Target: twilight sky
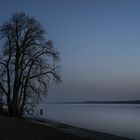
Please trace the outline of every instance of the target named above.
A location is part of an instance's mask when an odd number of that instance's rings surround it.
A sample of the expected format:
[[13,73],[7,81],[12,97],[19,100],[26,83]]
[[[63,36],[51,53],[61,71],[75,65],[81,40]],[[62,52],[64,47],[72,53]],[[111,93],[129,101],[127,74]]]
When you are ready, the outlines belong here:
[[21,11],[33,16],[40,21],[48,33],[47,38],[53,40],[55,47],[61,52],[61,72],[63,83],[59,86],[53,85],[49,91],[48,98],[49,101],[60,101],[93,100],[117,100],[140,99],[140,0],[11,0],[0,0],[0,24],[11,16],[12,13]]

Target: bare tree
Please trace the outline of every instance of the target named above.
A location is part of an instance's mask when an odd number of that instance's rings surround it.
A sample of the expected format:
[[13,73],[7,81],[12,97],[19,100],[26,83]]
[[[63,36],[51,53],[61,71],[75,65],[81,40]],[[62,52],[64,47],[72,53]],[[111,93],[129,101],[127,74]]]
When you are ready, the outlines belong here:
[[16,116],[22,116],[25,111],[30,112],[37,103],[41,96],[46,94],[49,85],[49,81],[52,79],[56,81],[57,83],[61,82],[60,75],[59,77],[57,62],[59,59],[59,53],[54,49],[52,41],[48,40],[46,41],[45,37],[45,32],[43,28],[39,22],[32,17],[27,16],[23,13],[14,13],[8,21],[1,26],[0,31],[1,40],[0,75],[0,98],[5,102],[3,103],[7,106],[9,115]]

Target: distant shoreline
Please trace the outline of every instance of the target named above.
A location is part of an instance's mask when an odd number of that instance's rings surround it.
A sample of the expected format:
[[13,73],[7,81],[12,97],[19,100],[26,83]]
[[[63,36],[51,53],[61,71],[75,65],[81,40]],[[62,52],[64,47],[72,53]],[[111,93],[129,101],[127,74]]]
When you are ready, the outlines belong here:
[[48,104],[140,104],[140,100],[133,100],[131,101],[81,101],[69,102],[71,101],[65,102],[51,102]]

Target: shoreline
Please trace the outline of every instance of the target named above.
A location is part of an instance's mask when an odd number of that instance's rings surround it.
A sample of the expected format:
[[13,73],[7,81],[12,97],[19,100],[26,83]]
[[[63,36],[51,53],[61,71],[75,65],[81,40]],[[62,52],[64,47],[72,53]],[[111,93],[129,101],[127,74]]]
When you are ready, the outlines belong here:
[[85,138],[89,140],[95,139],[96,140],[135,140],[132,138],[126,138],[128,137],[119,136],[115,135],[102,132],[95,131],[91,130],[78,127],[69,125],[64,123],[59,122],[48,119],[36,117],[28,117],[24,118],[26,119],[33,122],[44,125],[60,130],[64,132],[64,133],[68,133],[79,137]]
[[0,140],[133,140],[128,138],[113,135],[99,132],[95,131],[91,131],[89,130],[76,127],[65,124],[50,120],[34,117],[17,118],[5,116],[1,116],[0,114]]

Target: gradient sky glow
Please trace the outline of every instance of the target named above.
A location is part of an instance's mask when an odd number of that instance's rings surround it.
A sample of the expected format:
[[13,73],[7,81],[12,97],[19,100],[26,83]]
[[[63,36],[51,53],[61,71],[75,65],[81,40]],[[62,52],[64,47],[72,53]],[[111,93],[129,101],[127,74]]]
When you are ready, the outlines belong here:
[[48,34],[47,38],[52,39],[56,48],[61,52],[61,73],[63,81],[63,85],[57,86],[53,85],[49,92],[48,101],[93,100],[115,100],[140,99],[140,0],[11,0],[0,0],[0,22],[1,24],[10,17],[13,12],[22,11],[38,19],[43,26],[47,30]]

